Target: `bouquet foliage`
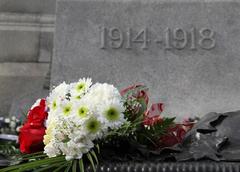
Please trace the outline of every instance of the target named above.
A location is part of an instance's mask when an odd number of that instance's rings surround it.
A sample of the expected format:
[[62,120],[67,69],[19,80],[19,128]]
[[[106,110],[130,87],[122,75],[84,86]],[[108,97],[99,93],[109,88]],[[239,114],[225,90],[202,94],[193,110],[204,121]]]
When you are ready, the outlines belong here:
[[174,123],[174,118],[164,117],[160,114],[163,112],[164,105],[160,103],[149,105],[148,89],[142,85],[134,85],[121,91],[112,85],[105,83],[97,83],[93,84],[91,78],[83,78],[76,82],[68,84],[64,82],[53,89],[48,98],[38,100],[32,107],[28,113],[26,121],[20,130],[19,139],[21,153],[17,159],[19,164],[2,169],[1,172],[14,171],[30,171],[28,170],[41,171],[79,171],[83,172],[87,165],[91,165],[92,170],[95,171],[101,154],[101,148],[107,143],[124,139],[130,142],[143,145],[150,150],[160,149],[166,147],[172,146],[180,142],[186,132],[186,128],[181,125]]

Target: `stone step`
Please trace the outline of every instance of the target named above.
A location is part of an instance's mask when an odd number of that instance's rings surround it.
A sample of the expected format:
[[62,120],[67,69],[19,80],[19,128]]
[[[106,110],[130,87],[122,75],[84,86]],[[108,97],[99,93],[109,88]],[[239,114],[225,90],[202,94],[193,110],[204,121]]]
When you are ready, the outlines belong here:
[[48,32],[52,32],[54,31],[55,15],[47,14],[41,14],[27,13],[21,14],[23,13],[17,13],[1,12],[0,15],[0,30],[8,30],[27,31],[35,31]]
[[11,77],[18,77],[25,76],[27,77],[46,76],[49,70],[49,64],[45,63],[0,63],[0,76]]

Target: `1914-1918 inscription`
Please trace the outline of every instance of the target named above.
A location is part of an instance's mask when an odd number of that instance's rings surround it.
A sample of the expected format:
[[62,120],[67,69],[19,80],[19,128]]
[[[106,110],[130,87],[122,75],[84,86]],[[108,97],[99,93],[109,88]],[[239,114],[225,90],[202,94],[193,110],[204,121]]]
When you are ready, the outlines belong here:
[[176,28],[172,29],[167,27],[159,34],[156,34],[160,37],[154,37],[151,33],[149,28],[145,28],[138,30],[140,31],[135,31],[131,28],[126,28],[128,29],[123,30],[117,27],[99,27],[100,35],[100,48],[103,49],[109,48],[116,49],[124,48],[127,49],[132,49],[136,43],[144,50],[148,49],[151,45],[153,43],[157,44],[160,49],[168,50],[172,49],[176,49],[180,50],[188,48],[190,50],[195,50],[199,48],[206,50],[212,50],[216,45],[215,34],[213,30],[208,28],[199,28],[201,29],[192,28],[189,30],[185,30],[181,28]]
[[152,102],[164,102],[166,114],[181,117],[186,116],[200,116],[212,111],[222,112],[231,111],[239,109],[240,95],[240,15],[240,1],[224,1],[218,0],[210,1],[180,0],[176,1],[162,0],[58,0],[57,16],[56,21],[55,50],[51,74],[52,85],[56,85],[63,81],[71,82],[81,77],[91,76],[95,81],[112,83],[120,89],[135,83],[148,85]]

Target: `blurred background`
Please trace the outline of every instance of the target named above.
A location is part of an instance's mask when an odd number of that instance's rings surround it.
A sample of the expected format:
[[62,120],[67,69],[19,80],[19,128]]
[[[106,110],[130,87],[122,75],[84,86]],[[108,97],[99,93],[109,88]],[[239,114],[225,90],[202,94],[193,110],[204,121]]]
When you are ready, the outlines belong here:
[[0,118],[14,116],[18,119],[23,118],[33,103],[39,98],[45,97],[48,93],[50,81],[50,74],[51,60],[53,53],[53,41],[55,21],[55,0],[0,0]]

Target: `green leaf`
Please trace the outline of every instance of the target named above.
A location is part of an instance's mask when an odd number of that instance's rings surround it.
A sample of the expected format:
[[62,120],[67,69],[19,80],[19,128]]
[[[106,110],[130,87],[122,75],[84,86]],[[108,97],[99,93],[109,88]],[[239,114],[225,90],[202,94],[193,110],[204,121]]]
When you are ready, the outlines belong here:
[[2,169],[1,168],[1,172],[7,172],[12,171],[17,169],[18,171],[19,172],[28,170],[41,167],[42,165],[46,165],[55,163],[60,162],[65,162],[65,158],[62,156],[58,156],[60,157],[48,158],[44,159],[31,162],[28,162],[23,164],[12,166]]
[[94,163],[92,157],[90,153],[85,154],[87,155],[88,159],[90,162],[94,172],[96,172],[95,164]]
[[144,99],[145,98],[139,98],[138,101],[141,105],[140,112],[139,110],[139,115],[143,115],[144,113],[147,109],[147,105]]
[[62,171],[62,168],[66,167],[66,166],[71,163],[68,162],[60,166],[53,171],[54,172]]
[[145,139],[147,140],[155,146],[157,146],[156,143],[152,140],[153,139],[148,136],[149,135],[144,134],[139,134],[142,135],[144,138]]
[[65,162],[65,159],[56,159],[50,160],[50,158],[47,159],[34,161],[30,166],[29,164],[31,163],[25,163],[28,164],[24,167],[19,169],[24,172],[27,170],[37,168],[40,166],[38,165],[50,165],[56,162],[58,162],[58,164],[61,164]]
[[4,143],[1,143],[0,146],[0,153],[7,156],[15,155],[20,153],[19,149],[15,149],[17,148],[12,144],[14,143],[8,142]]
[[23,162],[25,160],[36,159],[47,158],[47,155],[45,154],[41,155],[34,155],[36,156],[22,158]]
[[71,170],[72,164],[72,160],[71,163],[70,162],[64,172],[69,172],[70,168]]
[[22,157],[25,157],[23,158],[27,157],[31,157],[37,155],[43,155],[45,153],[41,152],[35,152],[37,153],[27,154],[22,154]]
[[97,147],[98,154],[100,154],[100,148],[99,144],[96,144],[96,149]]
[[94,158],[97,164],[99,164],[99,162],[96,154],[94,150],[90,151],[90,152]]
[[73,160],[72,171],[73,172],[77,172],[77,160]]
[[84,166],[83,159],[81,159],[80,158],[79,163],[80,172],[84,172]]
[[39,168],[41,169],[34,170],[34,172],[43,172],[50,171],[47,169],[51,169],[51,168],[59,166],[61,163],[54,163],[56,164],[48,165],[45,167]]

